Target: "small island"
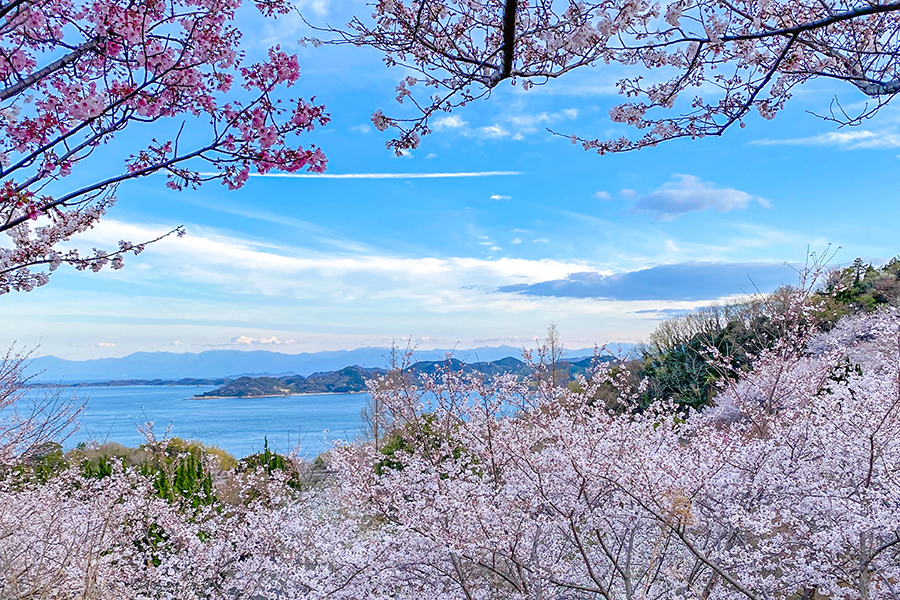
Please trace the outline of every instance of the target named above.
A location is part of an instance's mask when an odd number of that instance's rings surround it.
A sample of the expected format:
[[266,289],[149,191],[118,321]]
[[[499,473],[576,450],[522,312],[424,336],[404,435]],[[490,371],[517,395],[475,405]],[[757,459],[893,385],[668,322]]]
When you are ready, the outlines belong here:
[[336,371],[315,373],[307,377],[292,375],[284,377],[273,377],[269,376],[255,377],[246,376],[240,377],[216,389],[193,396],[198,399],[209,398],[247,398],[312,394],[337,393],[357,393],[366,391],[366,381],[385,372],[384,369],[367,368],[354,365]]

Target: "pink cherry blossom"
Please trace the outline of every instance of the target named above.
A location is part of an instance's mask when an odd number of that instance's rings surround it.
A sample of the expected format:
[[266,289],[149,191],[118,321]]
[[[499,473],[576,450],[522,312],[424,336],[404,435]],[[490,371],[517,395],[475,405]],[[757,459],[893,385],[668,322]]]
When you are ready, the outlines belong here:
[[[298,145],[297,136],[329,121],[322,107],[299,99],[283,100],[283,90],[296,84],[300,75],[298,57],[273,47],[262,62],[245,64],[235,17],[242,0],[138,0],[127,4],[113,0],[38,0],[6,3],[0,9],[0,138],[0,229],[12,243],[0,246],[0,295],[14,290],[27,291],[47,282],[48,275],[63,263],[94,272],[108,264],[119,268],[124,250],[83,254],[59,246],[94,225],[115,202],[118,186],[125,180],[165,172],[168,187],[178,190],[216,179],[233,190],[244,184],[251,168],[265,173],[274,169],[323,171],[327,161],[318,147]],[[92,161],[94,150],[113,141],[123,129],[149,128],[170,139],[127,151],[119,165]],[[285,14],[291,8],[286,0],[250,0],[269,19]],[[98,174],[93,183],[73,185],[69,191],[47,194],[46,189],[59,190],[61,181],[75,172]],[[238,102],[227,96],[235,82],[249,92]],[[189,147],[179,129],[184,118],[196,143]]]

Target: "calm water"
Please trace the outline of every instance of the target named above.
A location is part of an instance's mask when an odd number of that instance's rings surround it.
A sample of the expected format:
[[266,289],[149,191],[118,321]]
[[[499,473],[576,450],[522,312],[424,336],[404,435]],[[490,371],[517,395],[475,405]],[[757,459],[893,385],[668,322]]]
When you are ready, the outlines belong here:
[[[360,413],[368,398],[367,394],[331,394],[248,399],[235,398],[194,400],[192,396],[215,388],[211,387],[161,386],[129,386],[123,387],[63,388],[63,395],[75,396],[87,406],[78,419],[82,428],[66,441],[66,448],[85,440],[113,441],[129,446],[139,445],[145,440],[137,430],[138,424],[152,420],[157,437],[161,437],[167,426],[171,425],[171,435],[217,445],[238,458],[262,450],[265,436],[273,450],[285,452],[300,444],[300,455],[309,459],[328,449],[334,440],[352,441],[360,435],[362,425]],[[44,390],[34,390],[28,394],[37,394]]]

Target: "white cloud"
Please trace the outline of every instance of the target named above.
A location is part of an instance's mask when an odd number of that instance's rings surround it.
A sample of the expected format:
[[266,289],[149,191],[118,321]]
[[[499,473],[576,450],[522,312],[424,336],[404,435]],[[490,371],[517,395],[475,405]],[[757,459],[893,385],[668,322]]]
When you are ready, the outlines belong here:
[[577,118],[578,114],[578,110],[574,108],[570,108],[555,112],[545,112],[530,114],[525,114],[511,115],[507,117],[507,121],[512,124],[513,128],[517,130],[517,135],[521,140],[523,135],[531,134],[537,132],[540,126],[547,126],[551,124],[565,120],[573,120]]
[[242,335],[231,339],[230,343],[237,345],[288,345],[297,343],[294,339],[285,340],[278,340],[278,338],[274,336],[267,338],[258,338]]
[[96,344],[98,347],[109,348],[114,347],[117,345],[114,343],[100,342]]
[[612,201],[612,196],[608,192],[604,191],[599,191],[591,196],[597,199],[603,201]]
[[540,126],[546,126],[560,121],[577,119],[578,110],[574,108],[568,108],[555,112],[543,112],[532,114],[513,114],[504,118],[509,125],[509,129],[503,125],[496,123],[492,125],[479,127],[470,127],[468,123],[457,115],[447,115],[435,120],[432,126],[437,131],[456,131],[465,136],[488,140],[496,140],[510,137],[515,140],[522,140],[525,136],[537,132]]
[[350,129],[353,131],[360,133],[369,133],[373,130],[369,125],[365,124],[353,126]]
[[521,239],[519,238],[515,238],[509,243],[514,244],[521,244]]
[[512,197],[505,195],[494,194],[490,196],[490,199],[495,200],[508,200]]
[[[609,264],[573,259],[528,259],[505,256],[501,250],[491,259],[489,249],[519,238],[516,246],[532,244],[539,254],[555,244],[539,223],[519,234],[506,229],[499,239],[478,240],[477,233],[470,236],[471,249],[480,241],[489,242],[483,256],[461,257],[404,255],[373,248],[305,248],[263,237],[253,238],[227,231],[187,224],[188,235],[151,244],[139,257],[129,257],[122,271],[103,271],[92,277],[114,283],[120,294],[103,302],[97,294],[44,295],[46,305],[57,318],[45,327],[34,306],[19,302],[7,316],[45,338],[61,317],[74,324],[69,335],[56,343],[61,347],[77,339],[92,349],[68,350],[70,356],[83,358],[148,349],[182,351],[186,348],[219,347],[233,338],[298,340],[296,345],[231,344],[232,348],[304,351],[389,345],[391,338],[408,333],[441,337],[444,348],[486,336],[521,334],[527,339],[541,335],[546,323],[557,322],[564,331],[576,331],[591,341],[634,341],[653,327],[630,316],[636,310],[661,306],[580,299],[496,293],[501,286],[563,280],[575,273],[592,272],[611,275]],[[80,246],[114,247],[119,239],[149,240],[165,230],[165,226],[105,219],[79,237]],[[117,348],[96,348],[97,341],[118,341]],[[184,341],[185,347],[174,348],[172,340]]]
[[875,132],[868,130],[852,130],[823,133],[819,135],[801,138],[773,140],[768,138],[752,141],[751,144],[765,146],[778,145],[829,146],[837,146],[848,150],[890,148],[900,147],[900,135],[894,132]]
[[638,193],[634,190],[630,189],[623,189],[619,192],[622,197],[626,199],[630,199],[634,198],[637,194]]
[[634,205],[634,210],[652,213],[660,220],[672,220],[688,212],[711,210],[726,212],[746,208],[751,201],[756,201],[766,208],[770,207],[768,201],[739,190],[728,188],[717,189],[714,184],[702,181],[696,176],[684,174],[675,174],[676,181],[667,182],[657,190],[639,198]]
[[449,115],[436,119],[432,125],[433,128],[438,131],[443,131],[465,127],[468,123],[457,115]]
[[[191,348],[220,347],[236,337],[299,341],[294,345],[229,345],[241,349],[278,349],[292,352],[386,346],[402,334],[430,335],[436,340],[431,347],[473,347],[472,339],[516,334],[528,339],[541,336],[548,322],[556,322],[563,333],[576,332],[585,342],[636,341],[650,332],[654,323],[632,317],[635,310],[691,306],[610,301],[496,293],[500,286],[562,280],[576,273],[612,274],[609,264],[571,259],[524,259],[508,257],[428,257],[392,254],[375,248],[313,250],[263,238],[252,239],[230,232],[187,224],[188,235],[151,244],[139,257],[129,256],[122,271],[103,270],[87,280],[108,282],[96,291],[64,287],[65,275],[38,295],[7,302],[4,315],[20,329],[11,333],[21,340],[25,331],[37,342],[41,336],[53,343],[42,345],[42,351],[80,360],[145,350],[180,351]],[[79,245],[114,248],[119,239],[147,240],[167,230],[165,225],[104,219],[93,229],[78,236]],[[518,235],[525,246],[542,233],[530,229],[519,234],[507,230],[489,248]],[[116,348],[98,348],[96,342],[118,341]],[[73,341],[85,347],[68,348]],[[173,340],[185,342],[177,348]]]
[[495,125],[476,128],[473,133],[473,136],[484,139],[500,139],[509,136],[510,132],[500,125],[496,123]]
[[283,48],[297,48],[297,39],[304,35],[306,24],[301,16],[299,10],[306,16],[314,15],[318,17],[324,17],[328,15],[331,0],[298,0],[293,4],[299,11],[292,11],[275,19],[265,19],[265,23],[261,31],[258,43],[260,47],[265,48],[280,44]]
[[330,0],[300,0],[294,3],[294,6],[301,11],[308,9],[318,16],[324,16],[328,14],[330,5]]
[[512,115],[506,118],[508,121],[519,129],[527,131],[534,131],[537,125],[549,123],[551,119],[550,115],[546,112],[532,114]]
[[[110,277],[149,284],[155,281],[180,282],[186,285],[220,289],[233,298],[280,298],[326,304],[331,308],[373,303],[382,306],[389,299],[414,299],[427,312],[439,309],[445,311],[462,303],[473,306],[485,301],[484,295],[460,291],[470,288],[486,289],[509,283],[523,283],[562,278],[569,274],[597,267],[581,261],[539,260],[500,258],[495,260],[461,257],[440,258],[434,257],[410,258],[376,253],[372,250],[352,253],[317,251],[240,238],[188,225],[188,235],[182,238],[168,238],[151,246],[139,258],[145,269],[130,268],[105,274]],[[80,237],[81,243],[115,247],[119,239],[145,240],[158,236],[164,229],[106,219]],[[496,247],[496,241],[484,238],[477,240],[487,248]]]
[[434,153],[430,153],[424,158],[427,160],[431,160],[435,158],[437,158],[438,155]]

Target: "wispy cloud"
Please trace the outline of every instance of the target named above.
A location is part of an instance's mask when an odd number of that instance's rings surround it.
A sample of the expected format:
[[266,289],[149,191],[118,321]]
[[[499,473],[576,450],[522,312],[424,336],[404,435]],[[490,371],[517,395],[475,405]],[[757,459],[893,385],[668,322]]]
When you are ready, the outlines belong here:
[[684,174],[675,174],[676,180],[668,182],[655,191],[639,198],[633,206],[636,211],[654,213],[659,220],[667,221],[674,219],[686,213],[713,210],[720,212],[728,212],[739,209],[745,209],[752,200],[767,208],[771,206],[768,201],[739,190],[728,188],[716,188],[714,184],[702,181],[696,176]]
[[490,196],[490,199],[495,200],[507,200],[511,199],[511,197],[507,195],[494,194]]
[[879,149],[900,147],[900,134],[890,131],[875,132],[868,130],[855,130],[843,132],[830,132],[808,137],[788,139],[772,139],[766,138],[749,142],[753,145],[767,146],[782,145],[825,146],[835,146],[850,150],[861,149]]
[[507,120],[520,135],[535,133],[540,126],[544,126],[566,120],[573,120],[577,118],[578,114],[578,110],[574,108],[570,108],[555,112],[543,112],[531,114],[508,115]]
[[280,340],[274,336],[267,338],[258,338],[243,335],[231,338],[231,344],[238,345],[288,345],[295,344],[296,340],[291,339],[285,340]]
[[251,177],[297,178],[320,179],[417,179],[481,177],[522,175],[520,171],[479,171],[477,172],[427,173],[345,173],[341,174],[331,173],[316,174],[308,173],[250,173]]
[[677,308],[663,308],[661,309],[646,309],[633,311],[636,314],[642,314],[649,315],[653,318],[660,320],[664,320],[673,317],[682,316],[688,314],[693,311],[691,309]]
[[187,200],[189,203],[209,209],[246,218],[267,222],[283,226],[296,228],[305,232],[308,240],[312,239],[321,243],[344,251],[365,252],[370,252],[371,248],[357,241],[344,237],[325,227],[297,218],[268,211],[255,206],[253,207],[219,201],[214,203],[195,200]]
[[599,191],[591,196],[597,199],[603,201],[612,201],[612,196],[608,192],[604,191]]

